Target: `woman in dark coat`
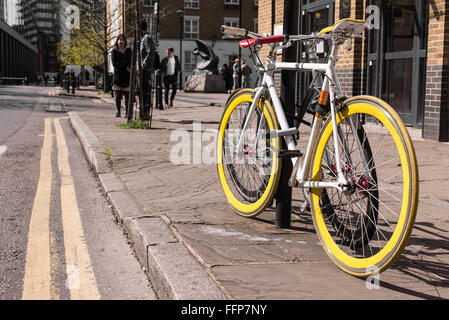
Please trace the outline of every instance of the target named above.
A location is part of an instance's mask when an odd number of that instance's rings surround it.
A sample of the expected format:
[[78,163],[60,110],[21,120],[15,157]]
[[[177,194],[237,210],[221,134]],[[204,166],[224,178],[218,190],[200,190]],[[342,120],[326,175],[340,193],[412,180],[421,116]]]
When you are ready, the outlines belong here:
[[117,110],[116,117],[121,117],[121,104],[122,96],[126,97],[125,98],[125,112],[127,109],[129,98],[129,89],[131,65],[131,61],[132,53],[131,49],[126,47],[127,42],[125,36],[121,33],[117,38],[116,42],[115,47],[112,51],[111,55],[112,65],[114,66],[113,83],[113,88],[115,92],[115,96],[116,106]]

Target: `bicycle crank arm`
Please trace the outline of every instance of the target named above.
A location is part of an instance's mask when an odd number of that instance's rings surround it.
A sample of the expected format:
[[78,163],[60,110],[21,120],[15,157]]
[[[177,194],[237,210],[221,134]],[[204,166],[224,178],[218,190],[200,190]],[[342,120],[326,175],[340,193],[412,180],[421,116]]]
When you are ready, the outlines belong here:
[[297,174],[300,167],[301,163],[300,159],[298,158],[293,168],[291,178],[290,176],[289,183],[289,187],[294,188],[298,187],[298,185]]

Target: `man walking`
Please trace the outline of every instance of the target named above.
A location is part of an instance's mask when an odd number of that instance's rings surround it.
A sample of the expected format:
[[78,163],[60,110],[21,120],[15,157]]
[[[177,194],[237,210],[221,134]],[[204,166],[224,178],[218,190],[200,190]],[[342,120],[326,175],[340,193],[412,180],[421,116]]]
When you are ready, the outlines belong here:
[[155,44],[150,36],[147,31],[147,25],[146,21],[142,21],[140,25],[142,36],[140,48],[140,52],[142,61],[142,82],[143,104],[143,108],[145,117],[149,117],[149,109],[151,105],[151,89],[152,91],[151,75],[155,69]]
[[[166,57],[162,60],[161,64],[161,68],[163,76],[163,80],[165,88],[165,108],[173,107],[173,101],[175,97],[177,89],[177,81],[178,75],[181,69],[181,65],[180,65],[178,57],[174,55],[174,49],[169,47],[166,51]],[[170,100],[170,105],[168,100],[169,96],[169,91],[171,85],[172,89]]]

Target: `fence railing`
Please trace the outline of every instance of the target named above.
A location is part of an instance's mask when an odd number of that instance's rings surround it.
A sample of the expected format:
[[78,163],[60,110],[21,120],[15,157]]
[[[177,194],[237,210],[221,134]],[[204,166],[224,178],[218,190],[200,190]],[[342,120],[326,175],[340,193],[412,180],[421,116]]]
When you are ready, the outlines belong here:
[[0,85],[13,84],[25,84],[25,83],[27,79],[24,77],[0,77]]

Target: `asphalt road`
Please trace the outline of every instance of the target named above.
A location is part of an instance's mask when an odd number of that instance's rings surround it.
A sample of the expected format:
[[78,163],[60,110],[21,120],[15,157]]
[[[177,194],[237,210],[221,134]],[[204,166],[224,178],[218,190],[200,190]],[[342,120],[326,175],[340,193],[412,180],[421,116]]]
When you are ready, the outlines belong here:
[[124,299],[156,299],[150,283],[137,261],[105,198],[86,160],[79,142],[67,118],[66,111],[78,111],[92,108],[109,110],[100,101],[56,96],[53,87],[0,87],[0,300],[11,299]]

